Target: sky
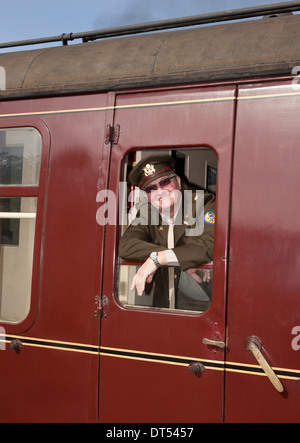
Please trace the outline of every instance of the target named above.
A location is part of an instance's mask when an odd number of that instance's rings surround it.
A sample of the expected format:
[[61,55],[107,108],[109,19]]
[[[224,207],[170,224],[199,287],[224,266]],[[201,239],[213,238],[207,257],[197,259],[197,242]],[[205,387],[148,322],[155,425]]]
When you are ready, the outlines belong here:
[[3,1],[0,7],[0,43],[60,35],[64,33],[76,33],[112,27],[181,17],[208,13],[268,4],[282,3],[282,0],[275,1],[269,0],[148,0],[13,0]]

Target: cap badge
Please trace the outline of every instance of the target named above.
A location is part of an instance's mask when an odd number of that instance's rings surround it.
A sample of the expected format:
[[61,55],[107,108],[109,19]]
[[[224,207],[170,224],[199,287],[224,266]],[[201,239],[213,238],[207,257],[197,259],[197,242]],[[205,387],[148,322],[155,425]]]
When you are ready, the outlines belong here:
[[156,172],[156,168],[155,170],[154,165],[147,164],[145,167],[144,169],[143,167],[144,174],[147,178],[150,174],[151,175]]

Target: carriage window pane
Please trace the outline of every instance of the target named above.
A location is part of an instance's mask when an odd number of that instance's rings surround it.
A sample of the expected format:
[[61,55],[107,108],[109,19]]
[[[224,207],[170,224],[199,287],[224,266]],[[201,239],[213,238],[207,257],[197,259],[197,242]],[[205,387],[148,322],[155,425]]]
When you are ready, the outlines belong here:
[[[0,198],[0,212],[2,215],[1,225],[0,228],[1,238],[0,243],[6,245],[19,245],[20,220],[16,214],[20,212],[21,208],[21,198],[17,197],[18,198]],[[10,218],[13,216],[14,218]]]
[[[211,304],[212,294],[213,269],[198,269],[198,274],[203,280],[201,284],[197,283],[191,276],[175,267],[175,282],[177,279],[177,285],[178,300],[175,308],[186,311],[194,311],[203,312],[207,310]],[[130,291],[130,284],[139,267],[135,265],[121,265],[119,271],[119,280],[118,284],[119,290],[118,298],[120,303],[126,307],[157,307],[156,299],[157,285],[160,291],[168,290],[168,283],[166,278],[164,285],[161,278],[154,278],[151,284],[147,284],[144,292],[142,296],[138,296],[136,289]],[[164,307],[168,309],[169,306]]]
[[33,260],[37,198],[33,197],[24,197],[20,198],[0,198],[0,230],[1,234],[0,251],[0,322],[18,323],[24,320],[29,313],[31,296],[31,287]]
[[[152,155],[154,150],[133,150],[124,158],[121,174],[123,181],[119,187],[119,219],[121,236],[119,253],[120,257],[116,282],[118,290],[118,301],[125,307],[137,307],[145,309],[174,309],[183,311],[206,312],[211,305],[213,294],[213,252],[218,159],[215,151],[205,145],[194,148],[178,148],[170,150],[155,150],[155,156],[168,155],[176,160],[176,181],[162,186],[160,181],[153,182],[160,187],[167,187],[164,196],[176,190],[177,208],[173,237],[175,246],[168,254],[166,266],[162,266],[154,273],[152,281],[147,282],[143,294],[138,295],[136,289],[131,290],[131,284],[139,268],[150,254],[143,251],[143,245],[153,244],[153,251],[157,244],[168,250],[169,221],[166,210],[164,215],[158,200],[162,194],[155,194],[159,187],[155,188],[153,198],[130,183],[129,175],[134,165]],[[192,263],[185,273],[176,257],[176,249],[186,264]],[[147,178],[151,173],[150,163],[148,172],[147,167],[142,170]],[[194,258],[190,261],[190,246],[194,247]],[[171,209],[167,199],[165,199],[165,210]],[[198,247],[199,255],[195,254]],[[155,180],[164,178],[159,176]]]
[[37,185],[39,181],[40,166],[42,141],[40,133],[35,128],[15,128],[11,129],[0,129],[0,186],[7,185]]

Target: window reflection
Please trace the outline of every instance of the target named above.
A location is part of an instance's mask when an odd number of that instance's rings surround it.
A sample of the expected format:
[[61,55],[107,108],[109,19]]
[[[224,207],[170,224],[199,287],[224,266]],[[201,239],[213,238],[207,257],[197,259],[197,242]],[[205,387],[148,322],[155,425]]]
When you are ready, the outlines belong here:
[[[213,260],[213,249],[218,158],[213,149],[204,146],[196,148],[186,148],[130,151],[124,159],[120,176],[124,183],[120,190],[120,199],[119,204],[122,221],[120,225],[119,268],[117,285],[118,289],[117,299],[123,306],[203,312],[208,309],[212,300]],[[153,251],[164,251],[164,262],[150,277],[145,279],[145,267],[139,272],[140,268],[145,262],[149,269],[147,261]],[[144,183],[154,186],[153,195],[146,192],[143,188]],[[166,176],[168,180],[166,185],[160,181]],[[138,289],[130,290],[131,284]],[[169,215],[162,210],[169,210]]]
[[0,185],[37,185],[39,181],[40,164],[41,156],[41,137],[39,132],[32,128],[19,128],[15,129],[0,129]]
[[[15,200],[20,200],[20,207],[19,212],[12,211],[4,212],[0,212],[1,241],[0,248],[0,321],[5,322],[16,323],[25,319],[29,311],[30,305],[34,246],[36,210],[37,204],[37,198],[33,197],[26,197]],[[0,204],[6,199],[0,199]]]
[[[5,188],[5,192],[0,199],[0,321],[13,324],[22,322],[27,316],[30,310],[35,233],[37,205],[37,199],[40,171],[42,142],[40,133],[35,128],[26,127],[20,128],[0,129],[0,194]],[[24,186],[37,187],[31,196],[24,196]]]
[[[208,309],[211,303],[212,296],[213,264],[197,269],[197,274],[201,277],[202,283],[197,282],[185,272],[181,272],[179,268],[175,268],[175,273],[176,301],[175,308],[180,310],[204,312]],[[142,296],[138,296],[136,290],[130,290],[130,284],[140,265],[133,265],[121,264],[119,270],[119,279],[118,283],[119,291],[118,297],[121,304],[126,307],[138,307],[167,308],[170,306],[160,306],[156,299],[157,290],[156,285],[160,292],[169,292],[167,275],[154,278],[152,283],[146,285],[145,291]],[[167,268],[162,270],[167,274]]]

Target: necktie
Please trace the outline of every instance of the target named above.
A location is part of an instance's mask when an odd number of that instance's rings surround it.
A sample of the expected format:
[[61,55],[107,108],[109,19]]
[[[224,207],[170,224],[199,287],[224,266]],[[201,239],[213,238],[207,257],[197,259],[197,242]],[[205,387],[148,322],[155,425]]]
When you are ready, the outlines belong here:
[[[171,309],[175,309],[175,298],[174,277],[174,270],[173,266],[168,268],[169,280],[169,308]],[[168,240],[168,249],[170,249],[174,248],[174,223],[173,221],[169,223]]]

